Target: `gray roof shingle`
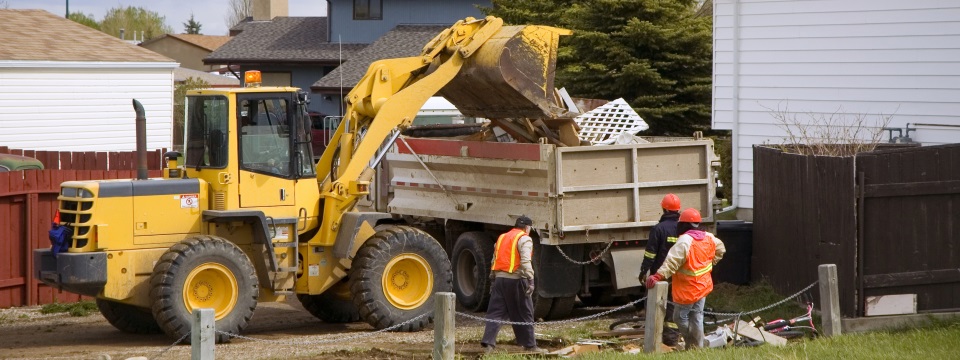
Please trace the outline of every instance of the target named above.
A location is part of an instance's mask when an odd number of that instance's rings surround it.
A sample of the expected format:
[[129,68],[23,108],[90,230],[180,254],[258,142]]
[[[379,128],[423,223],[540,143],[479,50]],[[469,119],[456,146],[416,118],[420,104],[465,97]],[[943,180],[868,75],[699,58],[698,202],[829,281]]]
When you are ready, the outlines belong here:
[[[341,45],[329,42],[327,31],[327,17],[277,17],[270,21],[255,21],[244,23],[242,31],[231,40],[204,58],[204,64],[249,63],[262,63],[266,62],[283,63],[322,63],[337,62],[341,57]],[[366,45],[360,44],[342,44],[342,59],[348,59]]]
[[343,83],[345,88],[353,88],[363,76],[371,63],[377,60],[392,58],[416,56],[420,54],[424,46],[438,34],[449,26],[446,25],[399,25],[357,53],[347,61],[313,84],[312,89],[316,90],[325,89],[339,88],[341,83],[341,71],[343,75]]

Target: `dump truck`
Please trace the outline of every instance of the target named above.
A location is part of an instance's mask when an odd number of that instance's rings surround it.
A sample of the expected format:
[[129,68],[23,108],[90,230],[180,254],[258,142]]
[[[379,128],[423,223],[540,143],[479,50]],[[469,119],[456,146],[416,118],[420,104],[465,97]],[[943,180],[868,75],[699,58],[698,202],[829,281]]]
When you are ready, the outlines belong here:
[[666,193],[678,194],[684,207],[698,208],[705,216],[704,223],[712,223],[715,200],[715,167],[720,164],[711,139],[659,137],[640,144],[566,147],[549,144],[504,143],[422,138],[402,138],[387,155],[375,190],[363,205],[394,215],[433,234],[442,241],[452,262],[453,289],[461,306],[471,310],[485,310],[489,297],[489,276],[494,244],[498,235],[512,227],[517,216],[526,215],[534,219],[534,263],[536,275],[535,318],[560,319],[569,314],[577,298],[587,304],[610,302],[602,299],[639,297],[645,291],[638,278],[650,229],[657,224],[661,214],[660,201]]
[[[102,315],[119,330],[136,333],[162,332],[175,339],[187,337],[194,309],[214,309],[220,343],[243,331],[260,301],[279,301],[294,295],[311,314],[327,322],[365,321],[378,329],[419,330],[432,321],[433,293],[451,290],[453,278],[448,257],[441,244],[427,232],[405,225],[389,213],[357,211],[357,200],[368,195],[375,168],[400,130],[409,125],[424,102],[442,89],[465,94],[454,104],[493,117],[510,108],[510,116],[548,118],[565,116],[567,111],[554,101],[552,80],[559,37],[570,32],[545,26],[505,26],[500,18],[462,19],[430,41],[419,56],[376,61],[345,99],[347,111],[316,165],[313,160],[306,94],[293,87],[259,87],[259,72],[246,72],[244,88],[194,90],[187,93],[184,153],[168,152],[162,178],[147,179],[144,110],[136,100],[138,173],[137,179],[63,182],[60,187],[58,216],[50,233],[51,247],[35,251],[35,278],[58,289],[94,297]],[[470,96],[479,90],[487,96]]]

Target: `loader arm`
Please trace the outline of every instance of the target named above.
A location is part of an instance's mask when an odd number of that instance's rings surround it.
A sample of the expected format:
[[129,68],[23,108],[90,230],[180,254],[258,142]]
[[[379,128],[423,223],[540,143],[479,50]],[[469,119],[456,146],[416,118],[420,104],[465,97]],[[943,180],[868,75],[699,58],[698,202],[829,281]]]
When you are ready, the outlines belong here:
[[[459,108],[480,108],[508,107],[517,109],[517,116],[557,117],[562,111],[554,100],[552,74],[556,58],[557,38],[570,32],[561,29],[529,26],[505,27],[500,18],[488,17],[480,20],[471,18],[459,21],[439,34],[425,46],[420,56],[380,60],[371,64],[366,74],[346,97],[346,110],[342,121],[316,166],[320,187],[323,211],[319,233],[309,243],[326,246],[334,244],[344,213],[351,211],[360,197],[366,195],[373,173],[368,164],[394,129],[402,129],[410,125],[419,110],[427,100],[457,78],[456,88],[480,87],[493,93],[501,92],[493,104],[484,96],[477,97],[474,89],[463,92],[453,91],[459,100],[453,102]],[[471,69],[469,76],[458,78],[465,65]],[[476,62],[471,59],[488,41],[490,45],[483,49]],[[511,69],[501,74],[502,63]],[[473,84],[473,78],[481,79],[482,83]],[[475,116],[484,114],[480,111],[471,111]]]

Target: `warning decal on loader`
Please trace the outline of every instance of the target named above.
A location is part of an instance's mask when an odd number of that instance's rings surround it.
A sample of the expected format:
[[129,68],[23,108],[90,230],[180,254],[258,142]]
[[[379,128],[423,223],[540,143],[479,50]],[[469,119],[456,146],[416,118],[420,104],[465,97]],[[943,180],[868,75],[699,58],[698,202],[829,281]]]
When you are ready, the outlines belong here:
[[199,194],[183,194],[179,195],[180,201],[180,208],[199,208]]

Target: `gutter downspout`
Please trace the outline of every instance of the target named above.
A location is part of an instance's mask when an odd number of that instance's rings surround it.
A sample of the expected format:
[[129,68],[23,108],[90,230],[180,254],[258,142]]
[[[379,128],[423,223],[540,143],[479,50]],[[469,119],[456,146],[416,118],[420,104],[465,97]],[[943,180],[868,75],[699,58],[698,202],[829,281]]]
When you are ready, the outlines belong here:
[[[731,144],[732,167],[731,190],[732,197],[730,206],[728,206],[720,211],[727,211],[735,209],[739,206],[739,161],[740,163],[739,153],[740,95],[739,91],[740,85],[740,0],[732,0],[734,8],[733,11],[733,33],[732,50],[733,54],[732,75],[733,80],[732,89],[732,131]],[[714,14],[716,14],[717,3],[713,2]]]

